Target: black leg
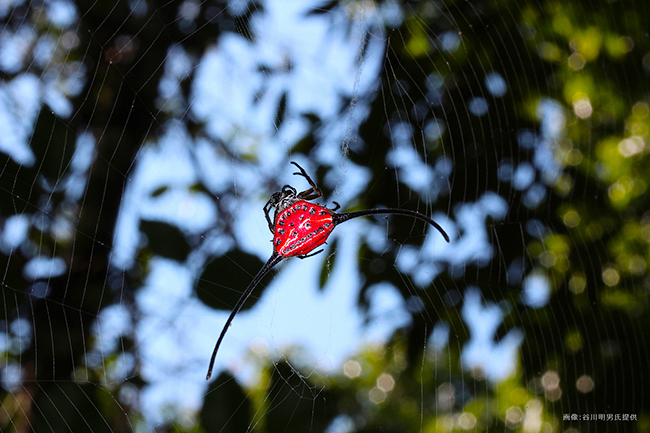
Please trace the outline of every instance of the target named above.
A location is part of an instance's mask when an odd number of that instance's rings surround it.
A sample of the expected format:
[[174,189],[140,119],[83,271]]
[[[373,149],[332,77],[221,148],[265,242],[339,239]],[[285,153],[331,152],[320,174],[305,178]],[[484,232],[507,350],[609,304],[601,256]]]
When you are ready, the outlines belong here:
[[310,189],[302,192],[298,194],[298,198],[306,200],[312,200],[320,197],[323,195],[322,192],[316,184],[310,177],[302,167],[295,162],[291,160],[291,164],[295,165],[301,172],[294,172],[293,175],[298,175],[303,177],[307,180],[311,187]]
[[270,212],[273,205],[270,200],[269,200],[264,207],[263,210],[268,223],[269,229],[272,233],[274,233],[273,226],[273,224],[270,217]]
[[310,189],[302,192],[297,195],[298,198],[304,200],[313,200],[322,196],[322,194],[321,190],[317,188],[317,189],[312,188]]
[[310,257],[312,257],[324,251],[321,249],[317,251],[309,254],[297,256],[298,258],[303,259]]

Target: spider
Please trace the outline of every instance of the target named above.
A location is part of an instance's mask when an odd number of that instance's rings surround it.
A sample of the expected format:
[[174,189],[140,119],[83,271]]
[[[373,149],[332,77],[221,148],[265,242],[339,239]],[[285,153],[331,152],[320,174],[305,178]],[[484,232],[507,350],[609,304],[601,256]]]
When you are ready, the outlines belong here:
[[[426,222],[436,228],[448,243],[449,238],[445,231],[433,220],[418,212],[404,209],[391,208],[383,209],[371,209],[352,212],[336,213],[340,206],[337,202],[333,202],[336,206],[332,209],[309,202],[322,196],[322,192],[301,166],[292,160],[291,164],[295,165],[300,171],[292,174],[304,177],[310,185],[309,189],[298,193],[296,189],[289,185],[284,185],[280,191],[273,193],[263,209],[268,223],[269,229],[273,235],[273,252],[270,258],[253,279],[240,297],[227,320],[218,339],[211,357],[206,379],[210,379],[218,349],[232,321],[252,292],[266,274],[283,259],[295,256],[302,259],[313,256],[324,250],[313,251],[324,244],[336,225],[354,218],[375,214],[396,214],[414,217]],[[273,221],[270,216],[273,207],[275,210]]]

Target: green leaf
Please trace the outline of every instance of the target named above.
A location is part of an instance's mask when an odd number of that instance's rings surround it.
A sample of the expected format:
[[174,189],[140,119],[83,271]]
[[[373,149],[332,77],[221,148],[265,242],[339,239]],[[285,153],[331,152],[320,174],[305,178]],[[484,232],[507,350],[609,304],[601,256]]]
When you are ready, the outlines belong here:
[[1,215],[6,217],[12,215],[25,213],[30,214],[34,212],[38,209],[38,200],[41,196],[42,190],[39,184],[33,181],[38,174],[34,166],[30,167],[18,164],[8,155],[1,163],[3,168],[0,174],[0,207]]
[[140,225],[140,229],[146,236],[148,240],[148,248],[157,255],[182,262],[186,259],[191,249],[184,235],[179,228],[166,223],[155,221],[143,220]]
[[276,115],[276,122],[275,126],[276,130],[279,130],[283,123],[286,114],[288,101],[288,95],[285,91],[280,99],[278,106],[278,109]]
[[206,395],[203,407],[199,415],[200,423],[206,432],[220,432],[225,433],[234,432],[242,432],[247,431],[250,424],[251,404],[247,392],[241,388],[233,376],[227,373],[221,373],[211,385],[209,390]]
[[309,384],[306,379],[308,375],[302,376],[294,367],[282,362],[276,365],[272,375],[267,401],[273,402],[273,410],[269,410],[266,415],[267,429],[269,433],[281,432],[324,431],[338,413],[336,409],[338,400],[338,396],[328,389],[320,389],[321,385]]
[[39,169],[39,174],[44,175],[51,182],[58,180],[67,171],[76,147],[76,134],[66,124],[63,120],[46,107],[42,109],[37,120],[31,142],[32,149],[36,157],[35,167]]
[[[197,297],[205,304],[212,308],[229,310],[234,306],[247,286],[264,264],[258,257],[241,251],[235,250],[210,262],[203,271],[197,283]],[[254,293],[243,308],[250,308],[261,293],[266,284],[272,277],[273,272],[270,272],[260,283]]]
[[[97,433],[106,432],[123,431],[129,424],[128,416],[123,409],[119,410],[117,400],[113,397],[107,396],[105,389],[94,384],[70,382],[52,382],[40,385],[33,401],[33,416],[29,422],[29,431],[38,432],[56,432],[60,431]],[[109,413],[113,413],[109,418],[105,415]]]
[[169,188],[168,186],[161,186],[152,192],[151,195],[152,198],[155,198],[162,195],[163,194],[170,189]]

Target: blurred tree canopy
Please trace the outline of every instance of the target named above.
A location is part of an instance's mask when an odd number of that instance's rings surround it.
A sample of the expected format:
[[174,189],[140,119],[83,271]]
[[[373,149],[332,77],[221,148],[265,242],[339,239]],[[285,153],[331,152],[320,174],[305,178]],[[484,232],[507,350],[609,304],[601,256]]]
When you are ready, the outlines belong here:
[[[264,359],[257,387],[246,389],[226,372],[211,383],[201,411],[188,422],[151,428],[162,431],[417,431],[530,431],[650,431],[649,319],[650,261],[650,6],[644,1],[601,0],[527,1],[370,1],[325,1],[310,14],[357,13],[398,9],[400,19],[385,20],[385,54],[376,92],[367,97],[370,109],[346,155],[352,163],[371,169],[371,180],[354,205],[366,208],[408,201],[444,211],[454,221],[461,206],[490,192],[506,199],[509,212],[486,223],[494,257],[449,266],[417,293],[424,308],[412,310],[412,326],[397,331],[385,347],[367,347],[345,363],[344,372],[326,377],[309,375],[310,366]],[[100,2],[77,0],[75,22],[56,25],[46,19],[50,2],[15,2],[2,6],[4,39],[0,39],[0,55],[7,56],[15,38],[25,37],[25,59],[15,67],[2,65],[3,115],[7,125],[25,125],[33,162],[4,151],[0,183],[2,298],[0,330],[4,335],[0,422],[1,431],[135,431],[144,417],[136,396],[146,383],[138,371],[136,336],[124,334],[111,364],[121,352],[135,355],[135,373],[119,384],[106,379],[105,364],[89,361],[95,319],[102,310],[117,303],[129,306],[137,321],[133,300],[146,277],[146,261],[155,255],[182,262],[200,243],[169,223],[145,222],[138,229],[152,241],[138,253],[140,262],[124,273],[111,267],[115,227],[123,195],[144,142],[157,140],[168,119],[183,121],[193,138],[204,137],[203,124],[187,113],[193,76],[180,81],[180,99],[175,110],[162,102],[160,83],[171,48],[182,47],[195,61],[230,32],[255,40],[249,24],[252,16],[265,13],[265,2],[251,3],[240,12],[220,1],[194,2]],[[484,301],[508,311],[495,339],[517,328],[524,332],[516,374],[499,384],[490,383],[484,372],[462,368],[462,352],[471,336],[461,314],[462,303],[448,301],[454,293],[462,295],[468,286],[478,287]],[[386,171],[399,131],[408,131],[419,162],[437,170],[449,160],[453,166],[444,189],[422,193],[399,180],[405,170]],[[368,289],[379,282],[393,282],[407,301],[413,295],[395,261],[397,246],[382,255],[363,245],[358,256],[364,282],[358,308],[365,309]],[[65,117],[43,103],[30,124],[19,91],[44,92],[49,85],[59,88],[73,115]],[[542,276],[550,287],[550,298],[540,307],[521,300],[530,276]],[[312,130],[291,149],[319,164],[315,150],[322,119],[311,116]],[[48,278],[30,273],[26,267],[37,257],[49,257],[66,270]],[[444,348],[424,344],[442,319],[452,331]],[[72,157],[84,136],[95,144],[91,163],[84,165]],[[260,261],[235,247],[232,254],[249,274],[259,267]],[[639,420],[585,420],[591,414],[631,415]],[[391,227],[391,237],[415,244],[407,227]],[[39,39],[46,45],[54,40],[50,62],[39,62]],[[202,275],[211,282],[229,265],[218,261]],[[533,181],[524,187],[516,182],[515,172],[532,169]],[[231,274],[228,287],[246,287],[248,275]],[[24,239],[14,244],[5,234],[23,230]],[[220,150],[228,158],[255,165],[255,154],[250,161]],[[83,187],[74,193],[66,186],[81,178]],[[236,217],[220,207],[226,227]],[[211,193],[207,182],[196,182],[196,191]],[[327,166],[322,165],[315,176],[322,185]],[[190,7],[195,11],[190,20],[178,18]],[[343,117],[354,100],[340,105]],[[38,78],[39,86],[26,78],[26,72]],[[201,300],[212,307],[210,299],[198,292]],[[74,81],[80,70],[87,79]],[[221,194],[217,207],[229,199]]]

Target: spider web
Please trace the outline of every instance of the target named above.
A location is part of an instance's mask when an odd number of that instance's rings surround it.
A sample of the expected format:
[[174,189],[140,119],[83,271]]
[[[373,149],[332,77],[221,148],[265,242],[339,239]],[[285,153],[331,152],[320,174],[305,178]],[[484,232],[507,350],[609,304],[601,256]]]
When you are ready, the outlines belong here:
[[[1,193],[0,212],[3,302],[0,430],[5,431],[380,431],[508,429],[532,432],[642,429],[647,424],[648,346],[642,327],[646,324],[650,225],[647,214],[648,92],[649,51],[643,22],[608,2],[595,2],[588,11],[577,3],[527,2],[262,1],[102,2],[55,0],[32,2],[16,0],[1,4],[0,59]],[[231,326],[218,355],[212,382],[203,380],[214,342],[241,292],[271,254],[270,235],[262,210],[270,194],[287,184],[307,190],[305,179],[293,176],[290,161],[299,162],[325,192],[320,204],[340,203],[343,211],[385,206],[416,210],[437,220],[452,238],[448,245],[435,230],[401,216],[356,219],[336,228],[323,254],[306,260],[287,260],[265,278]]]

